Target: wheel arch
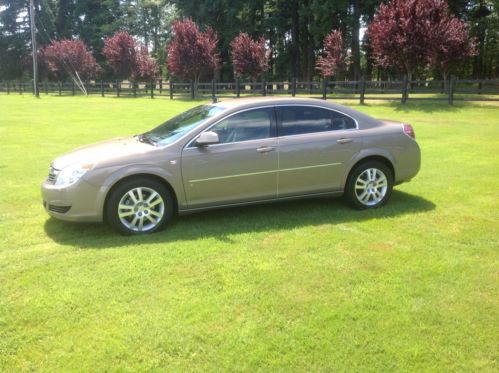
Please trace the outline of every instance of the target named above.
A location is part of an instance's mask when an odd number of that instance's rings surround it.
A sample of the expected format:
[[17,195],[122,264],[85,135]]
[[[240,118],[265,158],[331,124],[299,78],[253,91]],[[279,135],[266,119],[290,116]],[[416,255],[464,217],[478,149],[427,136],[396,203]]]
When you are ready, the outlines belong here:
[[138,178],[146,178],[157,181],[167,188],[171,194],[173,198],[174,202],[174,212],[177,213],[178,211],[178,197],[174,189],[170,183],[164,178],[156,174],[144,172],[142,173],[130,174],[123,177],[115,181],[108,190],[106,194],[102,208],[102,212],[103,220],[107,222],[107,216],[106,212],[110,197],[115,189],[124,182]]
[[372,155],[367,155],[357,160],[353,163],[345,177],[343,185],[343,189],[347,188],[348,182],[352,173],[360,164],[371,161],[377,161],[383,164],[388,167],[392,174],[394,184],[396,179],[395,169],[394,165],[392,161],[388,156],[377,154],[370,154]]

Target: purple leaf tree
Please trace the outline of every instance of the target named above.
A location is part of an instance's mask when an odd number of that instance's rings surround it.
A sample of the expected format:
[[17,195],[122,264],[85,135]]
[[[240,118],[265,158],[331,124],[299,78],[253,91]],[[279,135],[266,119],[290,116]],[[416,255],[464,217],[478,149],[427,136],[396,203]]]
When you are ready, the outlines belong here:
[[234,69],[234,75],[237,77],[248,76],[254,79],[258,78],[269,69],[269,61],[270,49],[267,49],[265,40],[262,36],[258,41],[253,40],[247,33],[241,33],[231,41],[232,58]]
[[202,73],[210,73],[217,69],[219,65],[219,54],[216,49],[218,40],[216,33],[209,27],[205,32],[201,32],[197,24],[190,19],[175,21],[172,26],[173,32],[173,39],[167,48],[167,65],[170,73],[184,79],[194,80],[197,84]]
[[437,66],[446,71],[456,62],[462,61],[463,58],[474,53],[474,41],[469,40],[467,27],[463,22],[449,14],[447,0],[391,0],[387,3],[380,5],[378,10],[368,28],[368,35],[373,57],[377,65],[384,67],[392,67],[405,74],[410,78],[417,69]]
[[76,75],[83,80],[97,77],[101,71],[100,67],[84,42],[80,40],[75,40],[65,39],[60,41],[53,40],[48,46],[43,49],[42,53],[44,61],[50,72],[58,78],[63,79],[68,76],[74,77]]
[[343,47],[343,40],[341,31],[334,30],[325,37],[323,49],[324,49],[323,56],[319,57],[316,64],[316,68],[324,78],[336,75],[338,71],[346,67],[349,62],[349,56]]
[[106,58],[108,64],[112,69],[117,77],[121,79],[127,79],[131,77],[136,67],[137,53],[136,43],[133,37],[127,31],[119,31],[112,36],[104,39],[104,47],[102,51],[103,54]]

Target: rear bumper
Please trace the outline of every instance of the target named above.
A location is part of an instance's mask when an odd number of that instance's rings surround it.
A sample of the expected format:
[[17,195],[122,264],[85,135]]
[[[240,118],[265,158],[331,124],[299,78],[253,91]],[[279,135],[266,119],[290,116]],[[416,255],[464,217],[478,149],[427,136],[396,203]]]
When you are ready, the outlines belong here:
[[42,201],[44,208],[50,216],[64,221],[83,222],[103,222],[103,203],[105,196],[105,190],[92,185],[82,179],[74,184],[66,187],[61,187],[45,182],[41,186]]
[[421,153],[420,148],[416,141],[410,139],[410,142],[404,149],[397,157],[397,163],[395,171],[396,177],[395,184],[399,184],[410,180],[416,176],[420,170],[421,164]]

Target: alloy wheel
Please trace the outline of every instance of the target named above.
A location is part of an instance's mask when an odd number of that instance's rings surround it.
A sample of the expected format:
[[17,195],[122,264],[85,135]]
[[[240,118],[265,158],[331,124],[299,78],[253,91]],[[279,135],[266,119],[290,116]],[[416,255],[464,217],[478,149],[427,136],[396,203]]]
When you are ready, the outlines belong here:
[[149,187],[136,187],[125,193],[120,200],[118,206],[118,215],[119,219],[124,226],[130,230],[137,232],[144,232],[152,230],[160,224],[165,212],[165,203],[160,193]]
[[376,168],[368,168],[361,173],[357,178],[355,182],[355,195],[359,202],[365,206],[374,206],[380,203],[386,195],[388,188],[388,181],[386,175],[380,170]]

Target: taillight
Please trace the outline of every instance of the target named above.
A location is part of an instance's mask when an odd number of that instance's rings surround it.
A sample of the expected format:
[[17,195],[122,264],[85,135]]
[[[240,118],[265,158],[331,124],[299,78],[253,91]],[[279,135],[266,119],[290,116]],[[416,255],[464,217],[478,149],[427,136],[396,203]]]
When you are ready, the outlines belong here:
[[409,124],[403,124],[403,130],[406,135],[414,139],[416,138],[415,133],[413,127]]

